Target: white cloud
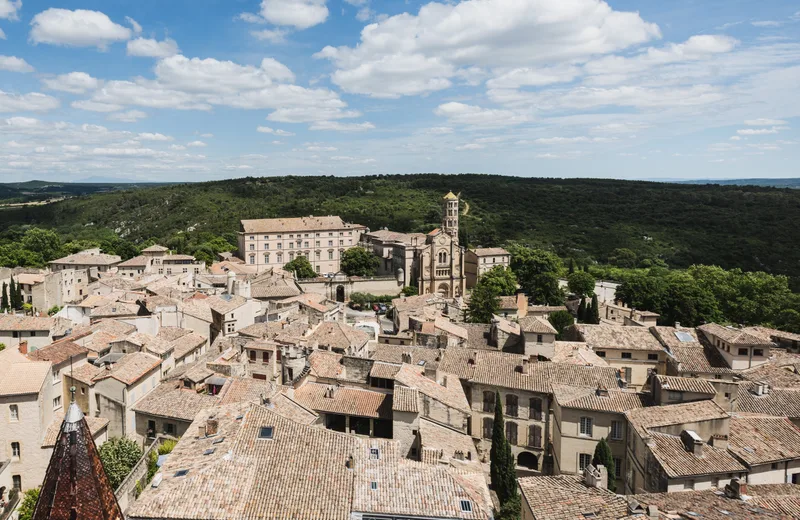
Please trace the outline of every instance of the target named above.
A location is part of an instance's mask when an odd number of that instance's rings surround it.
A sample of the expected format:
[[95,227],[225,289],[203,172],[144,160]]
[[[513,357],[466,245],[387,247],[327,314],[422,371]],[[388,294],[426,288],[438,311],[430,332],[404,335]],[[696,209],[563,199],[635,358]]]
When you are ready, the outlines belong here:
[[79,100],[71,103],[71,107],[83,110],[106,113],[119,111],[123,108],[121,105],[100,103],[89,100]]
[[298,29],[305,29],[322,23],[326,20],[329,13],[325,4],[327,0],[262,0],[260,13],[262,17],[272,24],[280,26],[292,26]]
[[248,23],[259,24],[264,24],[268,22],[264,18],[257,14],[251,13],[244,13],[240,13],[235,19],[244,21]]
[[517,114],[510,110],[494,109],[488,109],[473,105],[469,105],[457,102],[448,102],[437,107],[434,111],[436,115],[447,118],[453,124],[466,125],[476,127],[496,127],[516,125],[526,121],[525,117]]
[[335,147],[329,146],[325,146],[313,145],[311,146],[307,146],[306,150],[308,151],[317,152],[331,152],[339,150]]
[[131,26],[134,32],[134,33],[139,34],[142,32],[142,26],[132,18],[130,16],[126,16],[125,18],[126,20]]
[[0,112],[18,112],[33,111],[42,112],[51,110],[59,107],[60,103],[56,98],[41,93],[11,94],[0,91]]
[[99,87],[99,80],[83,72],[69,72],[71,73],[59,75],[53,78],[46,78],[42,80],[45,86],[50,89],[77,94],[82,94],[89,90],[93,90]]
[[172,141],[175,139],[171,136],[166,135],[159,133],[138,133],[137,139],[148,141]]
[[22,4],[22,0],[0,0],[0,19],[18,20],[18,16],[17,11],[21,8]]
[[743,124],[750,126],[779,126],[788,124],[786,121],[782,120],[763,118],[757,118],[759,119],[746,120]]
[[375,125],[369,122],[357,123],[344,123],[337,121],[317,121],[310,125],[310,130],[322,130],[348,132],[359,132],[374,129]]
[[160,42],[154,39],[138,38],[127,42],[127,54],[132,56],[162,58],[177,55],[180,50],[175,40],[168,38]]
[[267,120],[276,122],[291,123],[301,123],[335,119],[360,117],[362,114],[357,111],[350,111],[342,110],[343,103],[337,100],[335,102],[325,103],[318,107],[311,106],[305,107],[279,108],[267,116]]
[[645,22],[637,13],[617,11],[601,0],[573,0],[569,2],[544,2],[536,0],[467,0],[449,5],[432,2],[421,7],[417,15],[403,13],[369,25],[362,30],[360,43],[355,47],[326,47],[314,56],[332,60],[338,69],[331,76],[332,81],[348,92],[365,94],[376,97],[395,97],[421,94],[448,88],[459,70],[472,67],[497,69],[501,74],[515,68],[534,67],[556,62],[560,63],[624,49],[661,36],[657,25]]
[[226,171],[227,170],[248,170],[253,169],[253,166],[247,165],[229,165],[225,166]]
[[138,121],[147,117],[147,115],[145,112],[138,110],[129,110],[129,111],[113,113],[108,116],[108,119],[114,121],[134,123]]
[[784,22],[780,21],[770,20],[764,20],[760,21],[754,21],[750,24],[757,27],[777,27],[782,26]]
[[169,146],[169,149],[179,151],[184,150],[187,148],[185,146],[176,144],[173,144]]
[[110,43],[131,39],[132,30],[112,22],[108,16],[101,12],[88,10],[71,10],[56,8],[51,8],[34,16],[31,23],[32,27],[30,34],[31,42],[80,47],[96,47],[102,50],[106,49]]
[[208,146],[204,142],[197,140],[198,141],[194,141],[187,143],[186,147],[203,147]]
[[0,70],[26,73],[33,72],[35,69],[23,59],[11,56],[0,55]]
[[433,135],[445,135],[453,133],[453,128],[449,127],[444,127],[440,126],[438,127],[434,127],[428,128],[423,130],[422,133]]
[[6,35],[2,29],[0,29],[0,39],[5,40],[7,39]]
[[527,67],[521,68],[516,68],[501,75],[487,82],[487,87],[492,89],[503,88],[518,88],[521,86],[545,86],[557,83],[569,82],[573,80],[581,74],[581,69],[572,65],[563,65],[554,67],[534,68]]
[[169,155],[167,152],[159,151],[147,148],[132,148],[98,147],[91,150],[91,155],[115,157],[166,157]]
[[471,143],[467,144],[455,147],[455,150],[460,151],[470,151],[484,149],[485,145],[484,144],[474,143]]
[[563,157],[561,156],[556,154],[548,153],[540,153],[535,156],[535,157],[541,159],[559,159]]
[[736,141],[738,141],[742,139],[740,136],[736,135],[729,137],[729,140]]
[[213,138],[214,136],[214,134],[210,133],[204,133],[199,135],[201,136],[199,137],[208,138]]
[[646,129],[648,125],[641,123],[637,123],[628,122],[624,123],[611,123],[595,126],[590,129],[590,132],[594,133],[611,134],[631,134]]
[[251,31],[252,36],[259,40],[268,41],[275,44],[284,43],[289,32],[287,30],[279,29],[265,29],[257,31]]
[[271,134],[281,136],[293,136],[296,134],[280,129],[274,129],[269,127],[263,126],[257,126],[257,132]]
[[782,129],[779,127],[773,127],[769,128],[759,128],[757,129],[753,128],[741,129],[737,130],[737,134],[742,135],[763,135],[776,134]]

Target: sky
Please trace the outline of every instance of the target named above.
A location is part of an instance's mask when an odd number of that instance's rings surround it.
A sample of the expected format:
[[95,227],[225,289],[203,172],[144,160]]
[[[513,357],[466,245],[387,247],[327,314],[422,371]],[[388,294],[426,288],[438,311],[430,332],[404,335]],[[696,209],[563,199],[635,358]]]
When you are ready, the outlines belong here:
[[426,2],[413,0],[62,0],[58,1],[0,0],[0,182],[46,180],[205,181],[247,176],[392,174],[424,172],[481,173],[539,177],[601,177],[627,179],[686,179],[800,177],[800,5],[797,1],[705,0],[636,1],[630,0],[476,0]]

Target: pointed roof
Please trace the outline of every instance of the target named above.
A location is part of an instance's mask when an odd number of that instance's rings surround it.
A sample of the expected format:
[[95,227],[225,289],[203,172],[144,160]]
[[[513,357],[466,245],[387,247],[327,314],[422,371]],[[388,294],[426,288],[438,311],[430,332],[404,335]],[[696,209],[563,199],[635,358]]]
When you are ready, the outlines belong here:
[[459,198],[451,191],[449,191],[443,198],[443,199],[448,200],[456,200]]
[[32,520],[65,519],[75,518],[83,520],[125,520],[102,465],[97,448],[93,440],[91,432],[84,416],[77,404],[73,402],[70,406],[61,427],[41,489],[40,495]]

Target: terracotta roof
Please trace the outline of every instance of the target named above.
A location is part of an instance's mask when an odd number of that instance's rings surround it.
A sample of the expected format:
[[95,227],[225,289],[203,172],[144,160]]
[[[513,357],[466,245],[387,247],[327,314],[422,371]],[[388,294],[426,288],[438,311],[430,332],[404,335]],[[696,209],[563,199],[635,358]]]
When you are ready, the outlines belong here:
[[396,386],[394,389],[392,405],[393,411],[419,413],[419,391],[415,389],[402,386]]
[[159,338],[169,342],[173,342],[179,338],[194,332],[190,329],[186,329],[178,327],[170,326],[163,326],[159,328],[157,335]]
[[780,417],[756,415],[735,415],[731,417],[728,449],[744,462],[750,466],[786,460],[800,459],[800,430],[784,417]]
[[648,448],[658,461],[669,478],[676,478],[710,474],[747,472],[747,468],[738,461],[725,449],[719,448],[703,443],[701,455],[697,455],[686,449],[681,437],[673,435],[650,431],[654,444]]
[[425,294],[421,295],[396,298],[392,300],[392,305],[396,311],[400,312],[418,309],[431,305],[441,304],[444,301],[437,295]]
[[86,265],[106,266],[113,265],[121,261],[121,257],[116,255],[110,255],[102,253],[96,254],[81,252],[64,257],[50,261],[49,264],[63,264]]
[[301,290],[292,282],[287,280],[281,280],[280,282],[269,285],[264,284],[254,285],[251,288],[251,296],[254,298],[284,298],[299,295]]
[[90,313],[90,317],[104,317],[127,316],[136,316],[140,309],[138,305],[135,304],[118,301],[111,303],[105,305],[93,308]]
[[664,326],[653,326],[650,329],[656,337],[663,345],[669,349],[676,347],[699,347],[700,343],[695,328],[679,328]]
[[660,384],[662,389],[670,391],[688,392],[715,395],[716,391],[715,387],[707,380],[698,378],[688,378],[671,376],[657,375],[656,377]]
[[664,349],[661,344],[653,335],[649,329],[644,327],[631,326],[576,324],[575,327],[589,347],[595,350],[630,350],[663,351]]
[[537,316],[526,316],[519,319],[520,328],[524,332],[540,334],[557,334],[556,330],[547,320]]
[[780,339],[791,341],[800,341],[800,334],[793,333],[779,330],[767,327],[759,326],[752,327],[747,327],[745,330],[754,332],[768,338],[776,337]]
[[[471,461],[479,463],[479,457],[474,443],[470,435],[424,418],[419,417],[419,435],[422,451],[430,453],[431,451],[437,454],[435,458],[435,463],[448,463],[453,460]],[[456,457],[456,452],[463,454],[460,459]]]
[[169,251],[169,248],[156,244],[153,245],[148,247],[141,250],[141,252],[165,252]]
[[134,412],[187,422],[191,422],[200,410],[211,407],[219,402],[219,398],[189,389],[184,389],[182,382],[169,381],[159,385],[136,403],[133,408]]
[[467,341],[463,348],[474,349],[480,349],[497,350],[497,348],[489,344],[489,336],[491,325],[487,324],[460,323],[459,325],[467,331]]
[[520,324],[504,318],[494,314],[492,318],[493,324],[497,329],[508,334],[517,336],[521,335],[522,331]]
[[498,247],[492,248],[476,248],[469,250],[479,257],[494,256],[506,255],[510,256],[510,253],[506,250],[502,248]]
[[[628,498],[646,506],[655,505],[661,512],[674,512],[673,518],[696,518],[704,520],[750,520],[754,518],[767,520],[776,519],[800,518],[800,486],[789,484],[777,485],[748,485],[748,494],[752,498],[745,500],[728,498],[718,490],[713,489],[701,491],[685,491],[679,492],[630,495]],[[670,518],[664,513],[663,518]]]
[[352,346],[359,348],[366,344],[369,341],[370,335],[363,331],[342,323],[329,321],[320,323],[316,329],[311,334],[307,336],[309,341],[317,341],[320,347],[325,347],[331,349],[336,349],[345,350]]
[[174,350],[174,345],[167,341],[158,337],[139,332],[137,332],[119,340],[120,341],[127,341],[139,346],[146,351],[156,356],[162,356]]
[[190,261],[194,262],[196,260],[194,256],[190,255],[180,254],[169,254],[164,256],[162,260],[165,264],[178,261]]
[[190,334],[182,336],[171,343],[174,348],[173,356],[177,359],[181,359],[191,352],[206,344],[208,340],[202,336],[191,332]]
[[214,374],[214,371],[208,369],[206,362],[201,362],[196,364],[189,369],[183,373],[183,379],[187,380],[193,383],[201,383],[203,382]]
[[202,301],[206,304],[214,311],[220,314],[225,314],[231,312],[247,303],[247,299],[241,296],[224,294],[224,295],[213,296]]
[[439,364],[442,354],[442,350],[423,347],[398,345],[378,344],[373,349],[370,357],[376,361],[381,361],[391,363],[399,364],[403,362],[403,354],[410,354],[411,358],[411,364],[417,364],[422,360],[427,368],[436,368]]
[[800,389],[793,389],[769,388],[768,394],[760,395],[756,395],[756,389],[759,383],[749,382],[741,382],[738,389],[736,406],[737,410],[743,412],[758,413],[783,417],[800,418]]
[[344,373],[344,367],[341,363],[342,355],[334,352],[316,350],[309,355],[307,359],[311,369],[311,374],[322,378],[337,379]]
[[499,302],[499,309],[518,309],[518,301],[516,296],[510,296],[498,296]]
[[99,381],[111,377],[127,385],[131,385],[143,377],[156,368],[161,365],[161,359],[149,354],[142,352],[136,352],[134,353],[126,354],[115,363],[110,370],[105,370],[96,376],[94,380]]
[[598,356],[582,342],[554,341],[554,354],[551,361],[557,363],[562,363],[591,366],[608,367],[608,363],[602,358]]
[[46,317],[38,317],[21,315],[5,314],[0,314],[0,331],[52,331],[56,326],[56,318]]
[[[59,412],[54,414],[54,417],[45,434],[45,436],[42,442],[42,448],[50,448],[54,447],[59,435],[61,426],[64,419],[64,412]],[[109,420],[101,417],[92,417],[86,416],[85,418],[93,437],[96,437],[99,432],[109,424]]]
[[[318,412],[324,412],[387,419],[391,419],[392,399],[391,395],[370,390],[306,382],[294,391],[294,399],[304,406]],[[334,388],[333,397],[324,397],[329,388]]]
[[715,323],[700,325],[697,329],[708,335],[717,337],[726,342],[733,345],[754,346],[772,346],[771,340],[762,336],[754,331],[745,329],[738,329],[722,326]]
[[241,220],[242,232],[255,234],[260,233],[286,233],[310,231],[359,230],[366,228],[360,225],[347,223],[337,216],[327,216],[319,217],[307,216],[309,217],[289,218],[282,218],[247,220]]
[[683,424],[689,422],[699,422],[709,420],[724,419],[730,416],[714,401],[708,400],[662,406],[656,406],[630,410],[626,412],[629,422],[642,436],[646,435],[648,429]]
[[370,371],[369,376],[373,378],[394,379],[395,376],[402,366],[398,364],[393,364],[381,362],[374,362]]
[[45,273],[21,273],[16,276],[16,280],[17,284],[26,285],[35,285],[41,283],[45,280]]
[[441,370],[437,371],[438,382],[431,379],[420,373],[420,367],[416,365],[403,364],[401,368],[395,375],[395,382],[410,388],[416,389],[421,393],[450,407],[462,411],[469,412],[470,408],[460,381],[457,375],[447,373]]
[[468,331],[463,327],[450,321],[449,319],[442,317],[435,317],[434,324],[435,328],[445,332],[446,334],[460,338],[464,340],[468,339]]
[[697,374],[730,374],[734,372],[726,363],[721,355],[716,348],[706,344],[699,344],[692,346],[672,346],[668,355],[668,363],[676,367],[677,371],[682,374],[692,373]]
[[117,341],[123,338],[124,336],[114,334],[104,331],[99,331],[92,334],[84,344],[83,346],[90,351],[97,353],[101,352],[109,348],[111,342]]
[[69,375],[74,379],[90,386],[94,385],[94,378],[99,374],[105,370],[90,363],[86,363],[74,369]]
[[783,388],[800,388],[800,360],[792,364],[782,364],[771,360],[766,363],[758,367],[742,371],[740,374],[744,379],[751,381],[763,381],[774,387]]
[[104,331],[120,336],[128,335],[136,331],[136,326],[114,319],[104,319],[106,320],[101,320],[93,324],[90,328],[93,332]]
[[558,306],[536,305],[529,305],[528,308],[528,313],[551,313],[561,311],[568,311],[567,307],[563,305]]
[[136,268],[140,267],[144,268],[149,264],[150,260],[148,257],[139,255],[128,260],[122,262],[117,265],[118,268]]
[[184,301],[181,310],[183,313],[202,320],[209,323],[213,322],[213,318],[210,305],[207,302],[210,298],[199,300],[195,299]]
[[580,476],[559,475],[561,476],[547,476],[525,477],[518,479],[518,484],[523,497],[533,513],[536,520],[584,520],[588,518],[595,518],[599,520],[617,520],[628,516],[628,505],[626,499],[607,490],[585,486]]
[[77,344],[71,341],[63,340],[51,344],[45,347],[36,350],[28,354],[28,358],[34,361],[48,361],[55,365],[68,361],[71,357],[86,356],[88,349]]
[[30,361],[15,349],[8,348],[0,352],[0,396],[6,396],[38,393],[41,389],[50,373],[51,363],[43,361]]
[[564,385],[553,385],[553,396],[561,407],[620,413],[633,409],[642,408],[651,404],[647,394],[626,391],[576,387]]

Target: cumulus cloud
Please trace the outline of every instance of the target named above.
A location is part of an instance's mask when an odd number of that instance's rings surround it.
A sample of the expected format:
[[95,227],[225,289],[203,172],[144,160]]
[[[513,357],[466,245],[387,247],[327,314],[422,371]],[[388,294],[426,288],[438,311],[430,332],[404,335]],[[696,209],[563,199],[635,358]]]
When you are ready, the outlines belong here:
[[310,130],[322,130],[348,132],[359,132],[374,129],[375,125],[369,122],[357,123],[344,123],[337,121],[318,121],[310,125]]
[[1,28],[0,31],[0,39],[4,40],[7,39],[7,38],[3,30]]
[[471,143],[467,144],[455,147],[455,150],[460,151],[470,151],[483,149],[485,148],[485,144],[475,143]]
[[783,120],[772,119],[766,118],[759,118],[757,119],[746,120],[743,124],[750,126],[779,126],[789,124]]
[[138,110],[131,110],[127,111],[114,113],[109,115],[107,119],[114,121],[133,123],[138,121],[147,117],[147,115],[145,112]]
[[314,56],[331,60],[338,67],[331,77],[332,81],[348,92],[364,94],[376,97],[393,97],[422,94],[448,88],[461,70],[471,67],[501,69],[533,67],[555,62],[563,62],[616,51],[660,37],[658,25],[645,22],[637,13],[617,11],[601,0],[575,0],[568,3],[531,0],[468,0],[450,5],[432,2],[421,7],[417,15],[405,14],[397,15],[367,26],[362,30],[360,43],[355,47],[326,47]]
[[0,19],[17,20],[18,16],[17,11],[21,8],[22,4],[22,0],[0,0]]
[[257,31],[251,31],[251,35],[257,39],[260,40],[268,41],[275,44],[284,43],[289,32],[287,30],[279,29],[264,29]]
[[171,136],[166,135],[159,133],[140,133],[137,135],[137,139],[147,141],[172,141],[175,139]]
[[78,109],[96,112],[115,112],[121,110],[123,107],[120,105],[102,103],[98,103],[90,100],[80,100],[72,103],[71,102],[71,106]]
[[160,42],[154,39],[139,38],[127,42],[127,54],[132,56],[162,58],[172,56],[178,54],[180,50],[175,40],[168,38]]
[[79,47],[96,47],[102,50],[106,49],[109,44],[130,39],[132,30],[112,22],[110,18],[102,12],[87,10],[70,10],[58,8],[50,8],[34,16],[31,26],[30,38],[33,43],[43,43]]
[[126,20],[131,26],[134,32],[134,33],[139,34],[142,32],[142,26],[132,18],[130,16],[126,16],[125,18]]
[[52,78],[46,78],[42,80],[43,84],[49,89],[78,94],[82,94],[90,90],[96,89],[100,84],[99,80],[84,72],[71,72],[67,74],[62,74]]
[[59,107],[59,101],[55,98],[41,93],[11,94],[0,91],[0,112],[24,112],[29,111],[42,112],[52,110]]
[[257,129],[258,132],[281,136],[293,136],[296,134],[280,129],[274,129],[269,127],[263,126],[258,126]]
[[452,124],[456,124],[477,127],[498,127],[516,125],[525,121],[526,117],[509,110],[483,108],[478,106],[465,104],[457,102],[450,102],[438,106],[434,111],[436,115],[447,118]]
[[274,25],[283,26],[290,26],[300,29],[305,29],[323,23],[327,18],[329,12],[326,6],[326,0],[262,0],[260,13],[263,18]]
[[0,55],[0,70],[25,73],[33,72],[35,69],[23,59],[17,57]]
[[770,128],[753,128],[741,129],[737,130],[737,134],[742,135],[760,135],[777,134],[782,129],[778,127],[772,127]]
[[201,141],[197,140],[195,141],[194,141],[187,143],[186,147],[203,147],[207,146],[207,144]]

